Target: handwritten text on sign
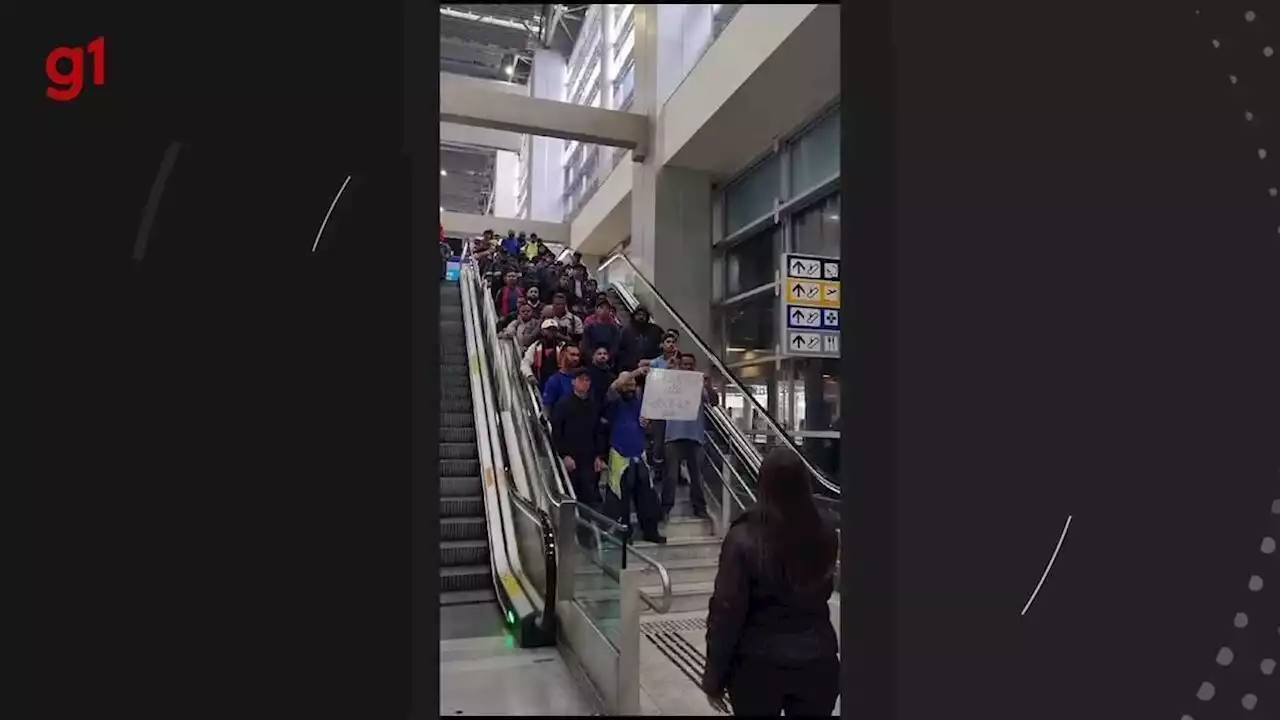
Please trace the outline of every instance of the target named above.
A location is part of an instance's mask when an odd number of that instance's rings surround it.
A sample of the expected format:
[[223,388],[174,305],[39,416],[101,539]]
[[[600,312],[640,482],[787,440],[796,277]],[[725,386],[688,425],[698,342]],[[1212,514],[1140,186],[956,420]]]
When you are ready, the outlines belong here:
[[704,375],[699,372],[663,369],[650,370],[646,378],[641,411],[641,416],[651,420],[696,420],[701,409]]

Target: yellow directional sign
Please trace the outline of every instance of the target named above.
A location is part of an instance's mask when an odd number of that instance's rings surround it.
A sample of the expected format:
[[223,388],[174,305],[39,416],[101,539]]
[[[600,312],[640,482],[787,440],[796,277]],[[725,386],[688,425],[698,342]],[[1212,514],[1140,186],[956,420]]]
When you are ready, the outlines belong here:
[[821,302],[823,283],[816,281],[809,281],[789,279],[786,282],[786,303],[791,304],[799,304],[816,305]]
[[821,282],[820,296],[817,302],[819,306],[838,308],[841,303],[841,283],[837,281],[835,282]]

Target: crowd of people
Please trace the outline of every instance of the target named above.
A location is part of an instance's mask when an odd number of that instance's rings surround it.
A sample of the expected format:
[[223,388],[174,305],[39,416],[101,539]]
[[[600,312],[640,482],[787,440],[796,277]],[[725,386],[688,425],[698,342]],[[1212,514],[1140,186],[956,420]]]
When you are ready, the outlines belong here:
[[[647,308],[637,307],[625,325],[586,269],[578,252],[567,263],[558,259],[536,235],[485,233],[470,249],[488,283],[502,335],[514,340],[522,351],[520,373],[539,393],[552,430],[552,443],[570,477],[577,499],[623,524],[639,527],[644,540],[665,544],[660,527],[674,508],[676,491],[687,472],[694,516],[708,518],[706,502],[699,478],[706,429],[704,412],[694,421],[649,421],[642,413],[645,381],[654,369],[698,370],[695,355],[680,350],[680,333],[654,324]],[[834,589],[838,551],[836,524],[815,505],[807,468],[793,452],[776,448],[764,458],[759,475],[759,502],[735,519],[725,535],[707,619],[707,658],[700,684],[711,706],[720,712],[749,716],[830,716],[839,695],[839,644],[827,606]],[[719,403],[710,381],[703,381],[703,403]]]
[[[520,373],[538,392],[552,429],[552,442],[569,475],[577,500],[626,525],[639,527],[642,539],[659,544],[667,542],[660,530],[675,506],[677,486],[688,484],[694,516],[708,518],[702,484],[685,480],[699,478],[705,435],[705,416],[692,421],[650,421],[641,414],[645,381],[652,369],[698,370],[696,357],[679,349],[680,332],[655,325],[647,308],[637,307],[625,324],[621,321],[613,304],[584,266],[580,252],[561,260],[535,235],[509,231],[504,237],[489,231],[472,242],[471,253],[486,281],[497,313],[499,335],[514,340],[521,352]],[[719,398],[708,380],[704,385],[704,400],[716,404]]]

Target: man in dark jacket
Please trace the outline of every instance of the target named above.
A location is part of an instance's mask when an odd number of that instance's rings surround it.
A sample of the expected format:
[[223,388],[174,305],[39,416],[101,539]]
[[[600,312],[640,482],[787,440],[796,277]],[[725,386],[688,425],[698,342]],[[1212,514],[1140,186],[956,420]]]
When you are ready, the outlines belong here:
[[503,317],[516,312],[519,306],[524,299],[524,290],[518,286],[520,275],[515,269],[509,269],[504,274],[505,284],[495,292],[494,297],[498,316]]
[[599,346],[592,352],[589,363],[584,367],[591,378],[591,395],[603,409],[609,389],[616,379],[617,375],[612,369],[611,358],[607,347]]
[[662,328],[652,322],[648,310],[643,306],[638,306],[632,314],[631,320],[623,330],[619,358],[619,370],[630,370],[637,369],[640,359],[651,359],[660,356],[663,332]]
[[595,509],[600,509],[599,475],[605,468],[604,458],[608,448],[606,427],[601,421],[601,406],[592,393],[593,383],[586,369],[576,368],[569,372],[573,391],[558,400],[551,410],[552,441],[557,454],[562,460],[569,475],[577,500]]
[[610,359],[617,355],[621,341],[622,328],[616,324],[613,315],[613,308],[606,297],[601,296],[597,302],[595,314],[590,318],[584,320],[584,331],[583,346],[585,351],[593,354],[596,348],[604,347],[608,349]]

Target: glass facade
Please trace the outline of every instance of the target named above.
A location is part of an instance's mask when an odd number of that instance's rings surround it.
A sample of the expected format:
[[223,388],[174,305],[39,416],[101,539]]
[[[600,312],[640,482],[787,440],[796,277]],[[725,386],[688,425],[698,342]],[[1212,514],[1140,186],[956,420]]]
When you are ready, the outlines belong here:
[[[838,107],[829,109],[725,186],[719,199],[720,241],[713,252],[713,316],[714,338],[725,361],[745,383],[747,377],[759,378],[749,386],[776,420],[815,463],[834,473],[838,468],[840,365],[837,359],[783,357],[778,342],[777,292],[778,262],[785,251],[840,257],[840,112]],[[756,419],[735,417],[748,430]]]

